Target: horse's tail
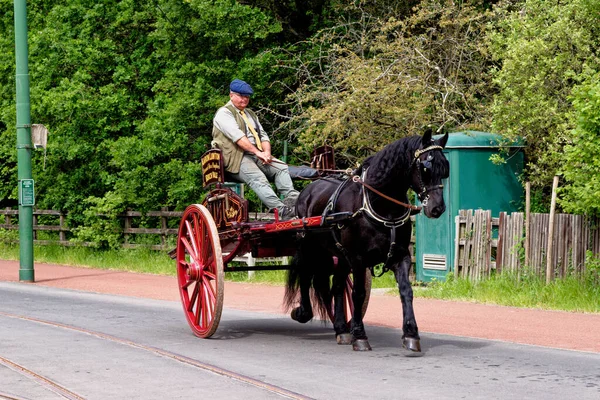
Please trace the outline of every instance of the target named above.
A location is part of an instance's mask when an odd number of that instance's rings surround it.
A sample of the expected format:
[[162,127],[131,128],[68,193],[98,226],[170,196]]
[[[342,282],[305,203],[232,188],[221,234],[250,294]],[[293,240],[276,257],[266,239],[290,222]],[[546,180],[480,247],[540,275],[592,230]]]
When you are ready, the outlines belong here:
[[333,267],[333,260],[330,255],[322,261],[327,262],[328,259],[331,264],[327,263],[317,270],[313,278],[313,282],[312,303],[318,316],[324,320],[328,320],[329,313],[332,308],[332,300],[330,278],[330,272]]
[[333,258],[315,242],[310,245],[303,241],[299,246],[296,255],[294,256],[288,272],[286,288],[284,298],[284,306],[288,311],[298,305],[299,295],[310,292],[310,300],[315,313],[323,319],[328,318],[328,312],[331,308],[332,301],[330,279],[333,269]]
[[287,280],[284,297],[284,308],[287,312],[294,307],[298,299],[298,293],[300,289],[300,270],[298,266],[300,262],[299,258],[302,256],[298,252],[293,258],[289,269],[287,275]]

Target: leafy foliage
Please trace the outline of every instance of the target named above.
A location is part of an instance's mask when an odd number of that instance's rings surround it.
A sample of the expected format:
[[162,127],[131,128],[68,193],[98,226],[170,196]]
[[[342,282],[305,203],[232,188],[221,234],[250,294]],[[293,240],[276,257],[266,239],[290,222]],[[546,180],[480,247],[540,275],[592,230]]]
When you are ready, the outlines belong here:
[[569,212],[600,216],[600,160],[598,156],[600,152],[600,75],[596,75],[589,83],[578,88],[574,97],[574,104],[577,115],[577,126],[572,133],[572,142],[565,147],[565,163],[562,168],[563,175],[566,181],[561,201],[563,209]]
[[406,135],[421,133],[425,126],[452,128],[483,128],[487,119],[485,91],[489,85],[485,50],[479,40],[488,14],[477,7],[478,2],[456,2],[422,1],[410,16],[388,14],[384,17],[373,16],[360,9],[348,9],[361,17],[321,32],[310,39],[303,52],[288,60],[285,67],[297,70],[300,86],[288,99],[294,106],[292,119],[287,122],[292,139],[297,137],[301,145],[299,151],[307,152],[316,146],[326,143],[335,144],[338,154],[342,153],[351,161],[362,158],[393,140]]
[[[69,225],[78,228],[80,238],[114,246],[120,228],[95,214],[113,215],[128,208],[145,211],[167,206],[180,209],[202,197],[201,174],[198,160],[210,141],[212,117],[216,108],[225,102],[228,84],[232,77],[250,78],[250,74],[269,68],[260,51],[270,37],[281,31],[280,25],[258,9],[229,0],[217,1],[193,0],[185,2],[166,0],[147,2],[137,0],[109,1],[72,0],[67,2],[29,2],[29,48],[32,121],[46,124],[50,132],[47,153],[33,153],[33,169],[38,207],[69,211]],[[14,205],[16,186],[16,165],[13,133],[8,130],[15,122],[14,88],[14,46],[4,33],[12,33],[12,15],[6,1],[0,4],[6,13],[1,25],[2,66],[5,70],[0,83],[0,126],[2,133],[0,143],[2,202],[6,205]],[[256,87],[266,86],[266,81],[257,81]]]
[[497,64],[493,79],[498,88],[492,109],[494,129],[511,140],[521,136],[527,143],[528,177],[536,187],[549,187],[553,176],[560,170],[564,146],[571,142],[571,132],[575,125],[575,115],[570,99],[574,88],[590,79],[599,64],[597,55],[599,18],[598,2],[586,0],[572,0],[557,2],[549,2],[541,0],[503,1],[496,10],[496,19],[490,26],[490,50]]
[[[559,171],[565,179],[563,208],[576,212],[597,213],[597,128],[600,2],[589,0],[546,2],[542,0],[465,1],[321,0],[299,1],[250,0],[242,2],[233,0],[108,0],[101,2],[86,0],[32,0],[27,3],[32,123],[43,123],[50,131],[47,152],[32,152],[37,206],[68,211],[70,227],[78,228],[79,238],[114,247],[122,227],[97,215],[113,215],[128,208],[145,211],[167,207],[180,210],[203,197],[198,159],[210,143],[213,112],[227,101],[228,84],[234,77],[250,81],[256,92],[251,104],[270,133],[275,153],[282,153],[285,138],[295,150],[290,162],[305,160],[315,145],[334,144],[340,167],[348,167],[396,138],[420,132],[425,128],[496,130],[510,141],[521,135],[527,142],[528,177],[535,183],[533,191],[542,199],[552,176]],[[15,147],[14,50],[13,1],[0,1],[0,207],[17,206],[17,163]]]

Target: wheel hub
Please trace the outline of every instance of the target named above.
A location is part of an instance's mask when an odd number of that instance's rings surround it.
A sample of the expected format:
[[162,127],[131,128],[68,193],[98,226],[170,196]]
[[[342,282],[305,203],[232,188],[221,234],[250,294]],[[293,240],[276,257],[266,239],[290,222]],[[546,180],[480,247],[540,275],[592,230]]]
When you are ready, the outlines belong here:
[[199,281],[202,275],[202,269],[198,263],[194,261],[190,263],[187,270],[187,274],[190,280],[192,280]]

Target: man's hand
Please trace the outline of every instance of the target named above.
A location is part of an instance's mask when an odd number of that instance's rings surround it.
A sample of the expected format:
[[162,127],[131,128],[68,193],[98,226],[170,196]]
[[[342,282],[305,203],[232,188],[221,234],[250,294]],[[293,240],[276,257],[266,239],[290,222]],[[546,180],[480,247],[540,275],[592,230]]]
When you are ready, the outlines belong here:
[[269,152],[264,151],[260,152],[260,150],[256,155],[262,162],[266,164],[270,164],[272,162],[273,158]]
[[264,163],[269,164],[272,162],[273,158],[271,154],[271,147],[269,142],[262,142],[263,151],[261,151],[254,145],[249,141],[247,137],[241,137],[236,143],[239,147],[248,152],[252,153],[260,160]]

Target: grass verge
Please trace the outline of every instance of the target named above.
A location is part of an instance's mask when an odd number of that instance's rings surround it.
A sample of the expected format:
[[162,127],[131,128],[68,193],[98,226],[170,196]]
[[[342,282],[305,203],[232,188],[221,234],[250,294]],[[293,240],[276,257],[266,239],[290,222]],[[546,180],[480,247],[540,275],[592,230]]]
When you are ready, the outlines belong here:
[[581,278],[572,276],[561,279],[556,279],[547,285],[543,279],[531,274],[523,274],[519,275],[508,273],[493,275],[487,279],[475,282],[464,279],[457,279],[451,273],[445,282],[433,282],[423,287],[415,287],[415,296],[421,297],[452,300],[469,301],[508,306],[596,313],[600,312],[600,281],[591,273]]

